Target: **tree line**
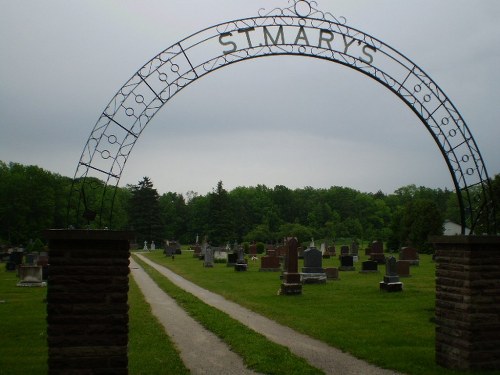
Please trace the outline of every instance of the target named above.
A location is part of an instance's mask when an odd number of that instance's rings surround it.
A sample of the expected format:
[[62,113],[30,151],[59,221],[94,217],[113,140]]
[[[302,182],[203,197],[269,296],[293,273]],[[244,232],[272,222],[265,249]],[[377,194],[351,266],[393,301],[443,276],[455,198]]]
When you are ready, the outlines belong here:
[[[334,186],[320,189],[309,187],[294,189],[279,185],[272,188],[265,185],[250,187],[239,187],[227,192],[221,180],[207,195],[199,195],[191,191],[184,195],[173,192],[159,194],[147,176],[136,184],[118,188],[113,211],[113,223],[103,222],[105,226],[119,230],[134,230],[139,244],[145,241],[162,244],[165,239],[176,240],[186,244],[205,237],[214,245],[223,245],[237,241],[275,243],[291,235],[296,236],[304,243],[312,238],[334,242],[342,239],[379,240],[386,242],[389,248],[396,249],[402,246],[416,246],[425,252],[427,235],[442,234],[442,226],[445,219],[460,223],[460,215],[456,193],[447,189],[436,189],[413,185],[403,186],[390,194],[361,192],[351,188]],[[0,245],[24,245],[42,237],[43,230],[50,228],[65,228],[68,211],[68,199],[73,179],[54,174],[39,167],[0,162]],[[500,174],[491,180],[496,200],[500,202]],[[86,193],[89,200],[98,200],[98,188]],[[104,186],[101,181],[95,180],[94,184]]]

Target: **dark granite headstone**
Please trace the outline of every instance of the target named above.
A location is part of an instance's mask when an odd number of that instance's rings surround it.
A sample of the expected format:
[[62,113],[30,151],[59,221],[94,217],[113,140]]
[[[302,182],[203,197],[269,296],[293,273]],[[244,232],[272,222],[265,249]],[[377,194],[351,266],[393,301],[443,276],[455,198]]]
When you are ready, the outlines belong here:
[[404,247],[400,249],[399,260],[403,261],[407,261],[412,265],[419,265],[419,255],[417,250],[411,247]]
[[359,244],[356,240],[354,241],[353,241],[351,245],[350,254],[354,256],[358,256],[359,250]]
[[288,243],[288,248],[286,260],[286,272],[283,273],[283,281],[281,285],[280,294],[283,295],[295,295],[302,294],[302,286],[300,278],[300,274],[298,272],[298,243],[296,239],[292,238]]
[[244,251],[243,247],[239,246],[238,248],[237,255],[237,259],[236,263],[234,267],[235,271],[239,271],[237,272],[243,271],[247,271],[248,264],[247,263],[244,257]]
[[228,253],[227,263],[227,267],[232,267],[236,264],[238,256],[238,254],[236,253]]
[[341,264],[339,268],[340,271],[355,271],[354,262],[354,257],[351,255],[343,255],[345,256],[341,256],[340,261]]
[[385,262],[385,256],[383,252],[383,243],[379,241],[373,241],[372,245],[371,246],[370,260],[376,261],[380,264],[384,264]]
[[378,272],[378,264],[377,262],[368,260],[369,261],[366,261],[362,262],[362,271],[359,272],[364,273]]
[[402,290],[403,284],[399,281],[399,277],[397,271],[397,262],[395,257],[391,256],[386,261],[386,273],[383,281],[379,283],[380,290],[384,290],[388,292],[401,292]]
[[410,262],[408,261],[401,261],[401,260],[396,262],[397,272],[398,276],[401,277],[410,277]]
[[338,268],[334,268],[330,267],[329,268],[325,268],[325,273],[327,277],[328,280],[339,280],[339,272]]
[[322,255],[320,251],[314,247],[304,250],[304,266],[301,271],[304,273],[323,273],[324,271],[322,265]]

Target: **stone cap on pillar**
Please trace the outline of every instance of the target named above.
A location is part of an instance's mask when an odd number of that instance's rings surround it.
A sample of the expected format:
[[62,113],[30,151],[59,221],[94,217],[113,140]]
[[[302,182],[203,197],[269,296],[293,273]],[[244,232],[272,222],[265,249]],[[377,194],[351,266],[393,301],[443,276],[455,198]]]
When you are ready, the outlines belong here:
[[63,229],[51,229],[43,231],[44,238],[49,240],[53,239],[58,240],[80,240],[84,239],[89,240],[131,240],[135,238],[134,232],[130,231],[97,230],[85,230]]

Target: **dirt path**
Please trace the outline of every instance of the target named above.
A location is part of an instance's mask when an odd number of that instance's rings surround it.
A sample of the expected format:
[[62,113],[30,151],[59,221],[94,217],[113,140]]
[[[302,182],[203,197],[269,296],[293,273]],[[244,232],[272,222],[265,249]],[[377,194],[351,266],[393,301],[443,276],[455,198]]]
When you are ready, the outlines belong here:
[[287,347],[295,354],[306,359],[312,365],[322,370],[327,374],[338,375],[396,375],[396,372],[376,367],[328,345],[320,341],[307,336],[251,311],[214,293],[202,288],[178,275],[166,268],[153,262],[138,253],[139,258],[154,268],[178,286],[210,305],[224,312],[274,342]]

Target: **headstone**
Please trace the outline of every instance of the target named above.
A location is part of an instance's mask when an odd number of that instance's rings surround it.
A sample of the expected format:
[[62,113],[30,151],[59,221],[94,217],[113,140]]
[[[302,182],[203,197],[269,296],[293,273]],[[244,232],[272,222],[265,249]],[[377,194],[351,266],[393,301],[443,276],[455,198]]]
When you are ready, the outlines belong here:
[[341,265],[339,268],[340,271],[355,271],[354,262],[354,257],[351,255],[343,255],[345,256],[341,256],[340,261]]
[[238,249],[237,255],[237,259],[236,263],[234,267],[235,271],[241,272],[243,271],[247,271],[248,266],[247,262],[244,257],[244,250],[242,246],[239,246]]
[[411,247],[402,247],[400,251],[399,256],[399,260],[402,261],[407,261],[411,264],[409,265],[414,265],[418,266],[419,264],[419,255],[417,250]]
[[357,240],[354,240],[351,245],[350,253],[354,256],[358,256],[359,250],[359,244]]
[[252,255],[257,255],[257,247],[255,243],[253,244],[251,244],[249,248],[249,254]]
[[47,284],[43,282],[42,271],[42,266],[34,265],[19,265],[19,271],[20,281],[16,286],[44,286]]
[[147,241],[144,241],[144,245],[143,249],[144,251],[148,251]]
[[151,249],[152,251],[156,250],[156,246],[154,241],[152,241],[151,244]]
[[25,257],[25,264],[28,265],[35,265],[38,258],[38,254],[36,253],[27,253]]
[[298,244],[297,239],[293,238],[288,241],[288,249],[286,259],[286,265],[285,263],[286,270],[283,274],[283,282],[282,282],[279,294],[284,295],[298,295],[302,294],[302,285],[300,279],[300,275],[298,272]]
[[197,243],[194,247],[193,257],[199,258],[201,254],[201,246],[198,244]]
[[228,253],[220,248],[219,248],[214,251],[214,259],[216,260],[223,261],[227,261],[228,255]]
[[383,243],[379,241],[373,241],[372,245],[371,246],[370,260],[376,261],[380,264],[384,264],[385,262],[385,256],[383,250]]
[[227,258],[227,267],[234,267],[237,261],[238,255],[237,253],[228,253]]
[[380,289],[389,292],[402,292],[403,284],[399,281],[399,277],[397,271],[397,262],[395,257],[392,256],[386,259],[386,270],[384,280],[379,283]]
[[370,273],[379,272],[378,269],[378,264],[377,262],[368,260],[369,261],[366,261],[362,262],[362,270],[359,272],[364,273]]
[[328,280],[340,280],[339,276],[339,272],[338,268],[329,267],[324,269]]
[[302,269],[301,280],[303,284],[316,283],[326,283],[326,275],[322,266],[322,256],[321,251],[317,249],[313,245],[304,251],[304,266]]
[[397,273],[399,277],[410,277],[410,262],[408,261],[397,261],[396,264],[397,269]]
[[345,246],[341,246],[341,249],[340,256],[349,255],[350,253],[350,251],[349,246],[343,245]]
[[204,267],[209,268],[213,267],[214,265],[214,256],[213,249],[209,246],[208,245],[205,249],[204,260],[204,264],[203,262]]
[[336,248],[334,244],[332,246],[328,248],[328,252],[330,253],[330,256],[336,256]]
[[276,254],[275,250],[268,250],[266,256],[261,257],[261,266],[259,270],[260,271],[264,271],[277,272],[281,271],[280,265],[280,261]]

